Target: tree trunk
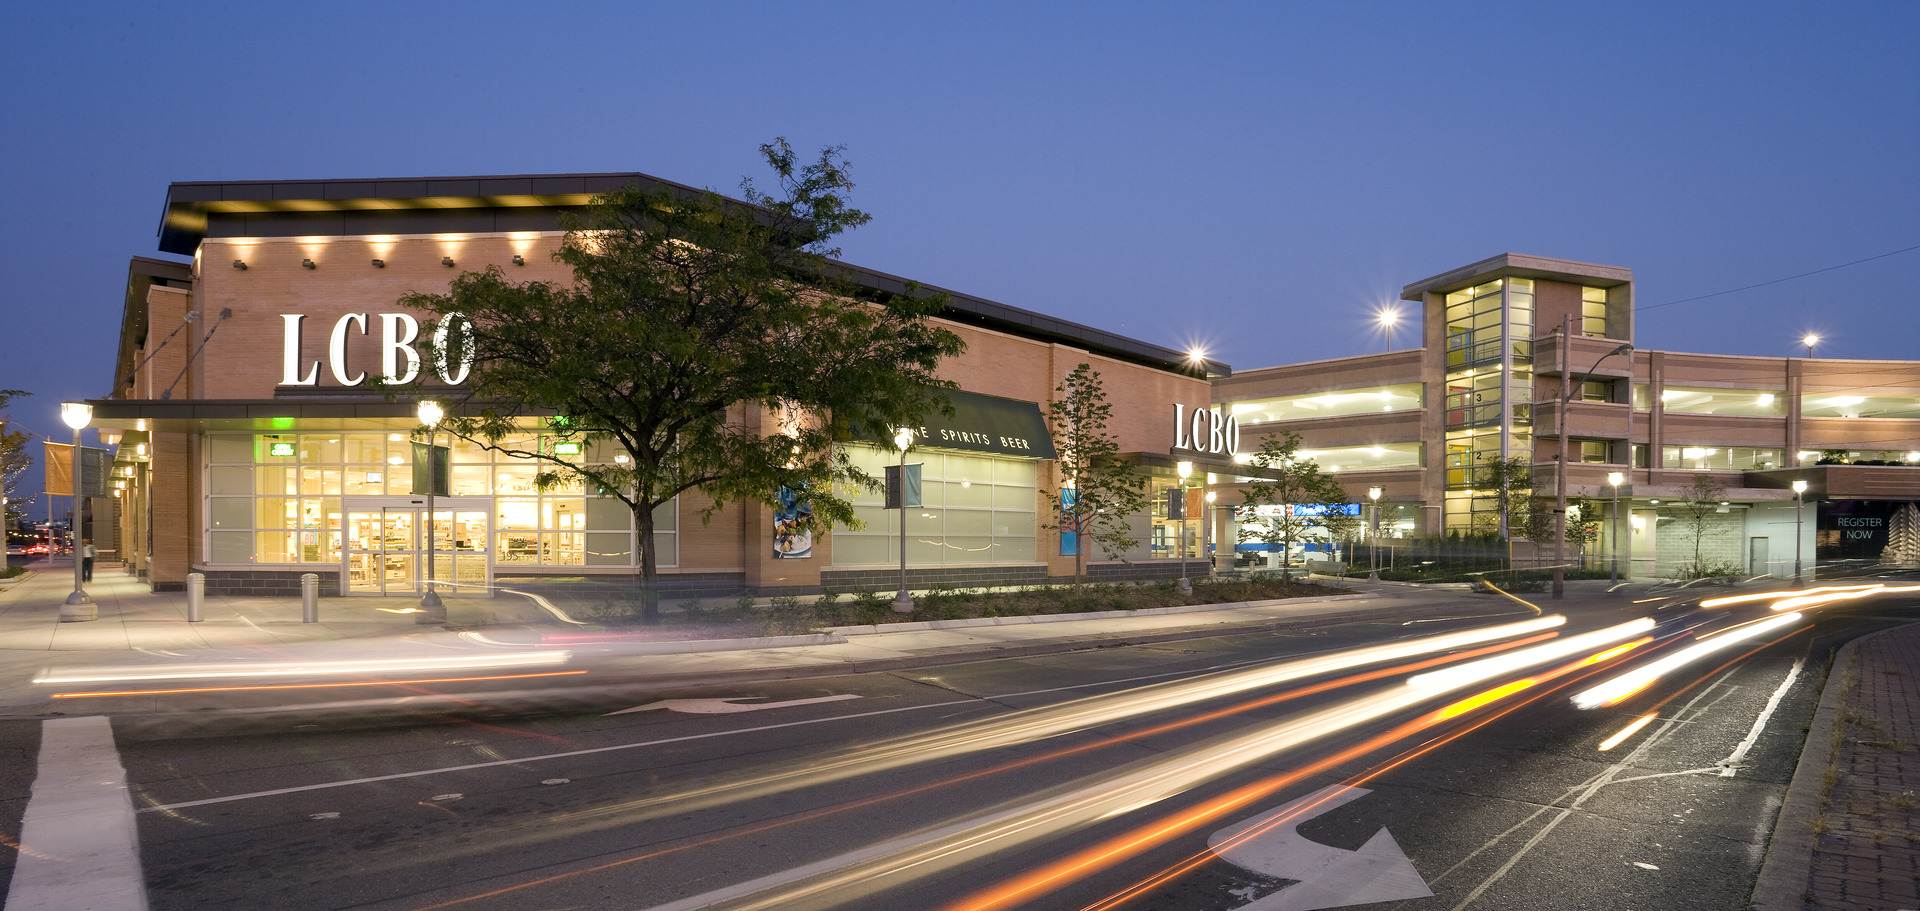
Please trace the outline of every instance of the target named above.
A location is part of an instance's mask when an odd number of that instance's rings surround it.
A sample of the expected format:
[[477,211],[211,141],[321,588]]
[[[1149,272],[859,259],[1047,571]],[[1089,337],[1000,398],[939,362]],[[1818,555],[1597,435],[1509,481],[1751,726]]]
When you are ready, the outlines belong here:
[[641,562],[641,622],[648,624],[659,623],[659,597],[656,583],[658,574],[657,559],[654,537],[654,517],[652,508],[635,507],[634,512],[638,534]]
[[1087,544],[1085,537],[1085,518],[1083,514],[1075,513],[1075,528],[1076,540],[1074,581],[1076,586],[1082,585],[1084,581],[1085,551]]

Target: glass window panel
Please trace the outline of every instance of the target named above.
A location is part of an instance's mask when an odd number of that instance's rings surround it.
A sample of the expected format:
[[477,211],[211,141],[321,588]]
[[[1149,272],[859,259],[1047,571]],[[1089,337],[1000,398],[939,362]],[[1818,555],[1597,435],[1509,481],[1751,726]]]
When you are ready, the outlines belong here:
[[[389,495],[407,495],[412,493],[412,474],[410,465],[393,466],[389,465],[385,477],[385,492]],[[448,490],[453,491],[451,485]]]
[[294,434],[263,434],[254,438],[254,461],[259,464],[276,464],[293,465],[297,459],[298,448]]
[[597,531],[616,531],[625,532],[631,527],[633,514],[626,504],[616,499],[597,497],[586,499],[586,529]]
[[973,536],[988,536],[992,534],[995,513],[987,510],[971,510],[951,509],[944,511],[944,524],[943,533],[949,537],[958,535]]
[[[941,543],[942,558],[944,562],[957,564],[994,562],[1003,559],[996,551],[994,538],[986,536],[960,536],[948,535]],[[910,543],[909,552],[911,557],[913,549]]]
[[384,493],[387,473],[381,464],[348,466],[344,473],[344,493],[350,495],[378,495]]
[[252,468],[247,467],[213,467],[208,469],[209,483],[209,493],[219,495],[247,495],[253,492]]
[[893,551],[895,539],[890,536],[847,534],[843,532],[835,532],[832,547],[834,564],[843,566],[885,564],[891,558],[897,560],[897,552]]
[[219,564],[250,563],[253,557],[254,533],[250,531],[213,531],[210,536],[209,562]]
[[261,563],[289,563],[300,562],[300,556],[293,532],[277,531],[275,532],[257,532],[255,538],[255,561]]
[[460,438],[441,435],[440,442],[444,445],[448,445],[450,449],[449,457],[452,463],[481,464],[488,463],[491,459],[489,452],[480,444]]
[[548,565],[574,566],[585,565],[585,550],[584,533],[544,533],[540,537],[542,547],[541,562]]
[[539,562],[539,537],[535,532],[519,530],[496,531],[494,561],[498,564],[531,564]]
[[300,510],[298,520],[303,528],[339,530],[341,528],[340,501],[336,498],[304,498],[299,501]]
[[938,537],[941,530],[944,510],[920,508],[907,510],[907,529],[910,537]]
[[243,436],[216,436],[208,436],[209,461],[213,463],[249,463],[253,461],[250,438]]
[[994,473],[994,483],[1002,485],[1020,485],[1028,487],[1035,487],[1037,474],[1037,462],[1026,460],[1003,459],[1005,460],[995,460]]
[[1036,536],[1037,521],[1035,513],[996,511],[994,515],[993,535],[997,538],[1008,537],[1021,537],[1032,538]]
[[254,520],[253,524],[256,529],[276,529],[293,528],[298,526],[298,500],[276,497],[262,497],[254,500]]
[[1772,390],[1698,388],[1667,386],[1661,392],[1662,410],[1674,413],[1738,416],[1777,416],[1783,413],[1784,401],[1780,393]]
[[947,506],[960,507],[984,507],[993,505],[994,495],[994,486],[983,482],[961,481],[948,483],[945,493]]
[[994,508],[1003,510],[1008,509],[1030,511],[1035,509],[1038,504],[1035,490],[1030,487],[1010,487],[996,485],[994,492]]
[[897,527],[895,520],[898,511],[886,509],[882,507],[858,507],[854,509],[855,518],[862,524],[857,533],[892,535]]
[[1036,537],[997,537],[993,539],[994,545],[993,560],[1003,562],[1031,562],[1035,560]]
[[494,468],[494,490],[497,495],[532,495],[537,493],[534,481],[537,470],[534,465],[527,463],[503,463]]
[[654,538],[656,567],[678,566],[678,536],[674,533],[664,533],[656,532]]
[[500,530],[530,530],[538,528],[538,515],[537,501],[529,498],[521,499],[501,498],[495,501],[495,529]]
[[449,470],[449,489],[452,496],[484,496],[491,494],[490,483],[491,469],[484,465],[467,465],[453,464]]
[[385,436],[378,433],[359,433],[343,435],[344,461],[351,463],[379,463],[385,460]]
[[304,463],[340,463],[342,459],[342,437],[338,434],[301,434],[298,439],[299,458]]
[[244,529],[251,527],[252,499],[241,497],[217,497],[209,500],[209,524],[211,528]]
[[275,466],[261,466],[254,469],[255,491],[261,494],[298,494],[297,469]]
[[586,565],[628,565],[631,561],[630,535],[624,532],[614,533],[586,533]]
[[342,491],[342,468],[319,468],[303,466],[300,470],[300,493],[310,495],[339,495]]
[[541,501],[541,528],[550,530],[583,531],[587,527],[584,499],[575,498],[561,499],[548,498]]
[[677,531],[677,497],[673,501],[663,504],[655,509],[653,517],[656,533]]
[[1600,288],[1582,287],[1582,298],[1583,302],[1597,302],[1603,304],[1607,301],[1607,291]]
[[341,535],[336,532],[302,531],[295,534],[294,538],[300,562],[313,563],[337,563],[341,560],[340,547]]

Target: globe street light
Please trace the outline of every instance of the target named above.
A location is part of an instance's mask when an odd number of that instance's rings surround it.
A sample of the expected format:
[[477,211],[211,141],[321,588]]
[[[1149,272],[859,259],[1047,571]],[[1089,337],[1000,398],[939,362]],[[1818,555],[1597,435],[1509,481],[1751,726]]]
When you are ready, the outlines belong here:
[[1607,475],[1607,482],[1612,488],[1612,533],[1613,541],[1609,592],[1618,585],[1619,580],[1621,535],[1620,521],[1619,488],[1626,478],[1622,472],[1614,471]]
[[1796,498],[1796,529],[1795,540],[1794,583],[1797,586],[1802,584],[1802,547],[1801,543],[1803,512],[1803,496],[1809,485],[1805,479],[1795,479],[1791,486]]
[[416,622],[421,624],[446,623],[447,611],[435,587],[435,568],[436,556],[434,515],[438,476],[435,444],[438,426],[445,417],[444,408],[433,400],[421,400],[416,407],[416,417],[420,425],[427,428],[427,472],[428,484],[425,532],[427,540],[425,591],[420,600]]
[[1398,309],[1389,305],[1382,307],[1376,311],[1375,318],[1376,325],[1382,330],[1387,341],[1387,350],[1391,350],[1395,340],[1395,333],[1401,314]]
[[1807,348],[1807,357],[1811,359],[1814,355],[1814,348],[1821,342],[1821,336],[1813,332],[1807,332],[1801,339],[1801,343]]
[[74,575],[74,589],[65,600],[59,613],[59,620],[63,622],[88,621],[98,619],[98,609],[83,588],[83,540],[81,534],[84,518],[82,495],[84,491],[82,449],[83,431],[91,423],[92,407],[86,402],[63,402],[60,407],[60,418],[73,432],[71,485],[73,497],[71,529]]
[[1374,581],[1379,581],[1377,554],[1379,524],[1378,520],[1379,510],[1379,501],[1383,492],[1381,487],[1374,486],[1367,489],[1367,495],[1370,501],[1371,509],[1371,517],[1368,540],[1369,545],[1370,567],[1369,580]]
[[906,458],[913,441],[913,430],[903,427],[897,430],[893,442],[900,454],[898,482],[900,547],[899,552],[899,588],[892,608],[896,613],[909,614],[914,611],[914,604],[908,588],[907,563],[907,529],[908,507],[906,499]]

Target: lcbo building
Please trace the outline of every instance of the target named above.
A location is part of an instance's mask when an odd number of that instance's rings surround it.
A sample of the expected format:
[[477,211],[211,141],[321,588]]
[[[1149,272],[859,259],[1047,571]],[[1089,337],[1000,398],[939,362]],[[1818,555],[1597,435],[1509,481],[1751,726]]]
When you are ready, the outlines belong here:
[[[1532,459],[1535,490],[1552,491],[1564,419],[1568,494],[1619,505],[1631,573],[1662,576],[1683,558],[1672,506],[1701,474],[1720,481],[1726,502],[1709,517],[1717,560],[1790,576],[1798,480],[1807,482],[1802,548],[1810,556],[1878,559],[1901,506],[1920,498],[1920,363],[1730,356],[1632,350],[1634,283],[1628,269],[1506,254],[1406,286],[1426,318],[1422,348],[1241,372],[1172,349],[950,290],[937,320],[967,343],[939,372],[957,384],[952,415],[931,417],[910,458],[923,466],[923,506],[906,511],[906,555],[914,586],[1019,584],[1072,575],[1072,541],[1047,528],[1047,492],[1061,485],[1043,408],[1066,373],[1087,362],[1103,375],[1122,452],[1149,477],[1151,509],[1133,518],[1134,546],[1119,561],[1088,553],[1094,579],[1169,577],[1229,564],[1238,534],[1234,505],[1263,437],[1285,429],[1360,502],[1379,487],[1383,535],[1396,538],[1484,530],[1498,505],[1481,468],[1494,457]],[[318,574],[323,593],[395,595],[422,591],[432,526],[435,578],[464,587],[638,576],[636,529],[625,505],[575,487],[536,488],[536,465],[453,439],[448,496],[433,505],[411,495],[414,404],[376,390],[378,379],[458,388],[466,366],[425,362],[422,320],[395,303],[409,291],[442,291],[459,271],[498,266],[514,279],[567,282],[571,275],[549,255],[562,239],[558,216],[622,185],[673,186],[638,174],[173,184],[168,191],[158,249],[181,258],[132,260],[111,394],[92,403],[103,437],[116,444],[114,518],[95,535],[116,544],[131,571],[164,590],[202,572],[210,592],[293,593],[302,573]],[[660,510],[655,533],[666,592],[711,595],[886,586],[897,577],[901,517],[875,491],[856,500],[864,527],[835,529],[804,548],[777,548],[773,509],[735,503],[709,517],[698,492]],[[908,280],[849,265],[867,294],[908,294]],[[900,455],[889,447],[851,443],[851,457],[875,476]],[[1167,517],[1168,492],[1183,488],[1190,522]],[[527,416],[525,449],[538,444],[544,421]],[[1606,522],[1595,553],[1612,552]]]

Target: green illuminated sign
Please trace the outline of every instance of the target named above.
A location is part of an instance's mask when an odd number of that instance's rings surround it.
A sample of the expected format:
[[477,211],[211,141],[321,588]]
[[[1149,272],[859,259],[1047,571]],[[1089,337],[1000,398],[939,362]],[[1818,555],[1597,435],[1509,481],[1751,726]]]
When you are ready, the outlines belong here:
[[295,447],[293,443],[289,442],[271,442],[269,448],[269,455],[273,457],[293,457],[295,454]]
[[576,441],[558,441],[553,444],[554,455],[563,455],[574,456],[581,454],[581,444]]

